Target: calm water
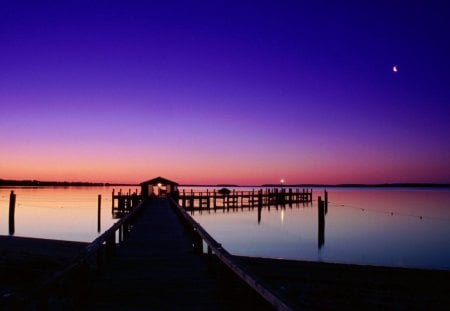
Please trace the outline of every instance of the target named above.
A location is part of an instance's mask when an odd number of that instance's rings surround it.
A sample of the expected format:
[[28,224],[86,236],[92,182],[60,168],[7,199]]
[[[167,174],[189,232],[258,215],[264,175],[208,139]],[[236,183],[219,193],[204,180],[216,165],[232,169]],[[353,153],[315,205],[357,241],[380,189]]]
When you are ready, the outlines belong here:
[[17,188],[0,188],[0,235],[8,235],[8,218],[10,193],[12,189],[16,194],[15,225],[15,236],[55,239],[91,242],[99,235],[97,228],[97,217],[98,195],[102,195],[101,234],[117,221],[111,217],[111,193],[113,188],[117,191],[119,187],[44,187],[40,188],[21,187]]
[[[322,247],[318,248],[318,225],[317,196],[323,196],[323,189],[314,188],[314,204],[280,208],[263,208],[260,222],[258,222],[258,209],[226,212],[221,211],[200,213],[196,212],[194,216],[216,240],[223,244],[226,249],[232,253],[238,255],[334,262],[396,266],[450,269],[450,189],[414,189],[348,188],[328,188],[330,204],[325,219],[325,241]],[[102,222],[101,233],[117,221],[111,217],[111,193],[113,188],[118,191],[121,187],[49,187],[51,188],[13,188],[17,196],[16,211],[15,236],[33,237],[92,242],[99,234],[97,230],[97,196],[102,193]],[[8,212],[10,188],[0,188],[0,234],[8,236]]]
[[[318,219],[317,200],[308,206],[262,209],[261,221],[258,223],[257,209],[232,212],[211,212],[195,213],[195,217],[215,239],[233,254],[240,255],[332,262],[446,269],[450,271],[450,190],[446,189],[338,188],[328,189],[330,203],[325,220],[325,243],[320,249],[318,245]],[[314,189],[314,201],[320,194],[323,199],[323,189]]]

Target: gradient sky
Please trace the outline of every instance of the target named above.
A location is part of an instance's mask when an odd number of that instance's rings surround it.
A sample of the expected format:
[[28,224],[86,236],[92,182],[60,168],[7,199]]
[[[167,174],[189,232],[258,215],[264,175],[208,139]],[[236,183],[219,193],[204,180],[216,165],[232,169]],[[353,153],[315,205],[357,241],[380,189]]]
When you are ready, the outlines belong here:
[[159,175],[184,183],[227,183],[248,184],[277,183],[282,177],[289,183],[450,182],[450,5],[445,1],[67,1],[17,1],[0,2],[0,179],[24,179],[115,182],[139,182]]

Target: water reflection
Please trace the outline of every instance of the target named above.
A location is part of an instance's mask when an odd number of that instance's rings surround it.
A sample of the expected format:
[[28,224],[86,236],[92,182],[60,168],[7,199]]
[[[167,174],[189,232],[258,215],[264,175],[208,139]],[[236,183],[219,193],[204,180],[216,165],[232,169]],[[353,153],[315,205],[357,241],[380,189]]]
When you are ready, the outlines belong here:
[[[314,208],[291,208],[287,205],[277,208],[267,208],[226,213],[196,214],[194,216],[210,234],[232,253],[238,255],[334,262],[429,268],[450,269],[450,189],[429,189],[338,188],[329,190],[329,200],[322,213],[314,199]],[[316,193],[325,194],[322,189],[313,189]]]
[[[0,235],[13,235],[23,237],[30,237],[89,242],[93,240],[116,221],[112,217],[110,212],[112,187],[24,187],[0,188],[0,220],[6,220],[0,223]],[[14,213],[10,213],[10,194],[12,190],[16,196]],[[98,195],[102,195],[102,203],[101,207],[109,212],[101,212],[98,208]]]
[[[208,232],[230,252],[237,255],[335,262],[446,269],[450,270],[450,189],[434,189],[336,188],[329,191],[329,203],[325,205],[323,220],[316,209],[317,199],[312,204],[286,205],[237,209],[196,212],[194,216]],[[11,188],[0,188],[0,221],[0,234],[7,235],[12,230],[18,236],[83,241],[93,241],[98,235],[98,195],[102,194],[102,207],[106,208],[108,212],[101,212],[101,230],[107,229],[116,221],[110,216],[112,187],[75,188],[49,187],[45,188],[13,188],[17,195],[15,210],[14,226],[9,226],[9,203]],[[323,188],[314,188],[315,193],[325,194]]]

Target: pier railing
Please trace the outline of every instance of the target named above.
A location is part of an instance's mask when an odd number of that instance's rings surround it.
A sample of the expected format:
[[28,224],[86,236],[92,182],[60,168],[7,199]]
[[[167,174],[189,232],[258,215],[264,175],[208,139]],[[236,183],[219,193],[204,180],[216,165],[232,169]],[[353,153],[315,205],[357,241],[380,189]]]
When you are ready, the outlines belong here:
[[189,210],[218,209],[241,208],[247,208],[258,207],[299,204],[312,203],[312,189],[288,188],[268,188],[249,191],[241,191],[233,190],[225,191],[217,190],[195,191],[193,190],[187,191],[183,189],[178,198],[178,204],[182,207]]
[[112,194],[112,214],[113,218],[121,218],[127,214],[137,206],[142,201],[142,196],[139,194],[137,189],[132,193],[130,188],[128,192],[123,193],[121,188],[116,195],[114,188]]
[[69,262],[64,269],[54,274],[29,295],[20,294],[13,294],[8,297],[7,301],[2,301],[1,305],[10,306],[15,309],[28,306],[32,309],[40,309],[44,310],[48,309],[48,302],[51,295],[55,292],[64,290],[66,284],[73,283],[73,278],[80,277],[76,274],[86,268],[101,270],[106,260],[114,254],[116,246],[125,240],[133,227],[138,216],[144,208],[144,201],[139,200],[138,204],[123,217],[118,220],[114,225],[85,247],[83,251]]
[[275,293],[267,287],[255,276],[250,272],[239,265],[234,256],[233,256],[227,251],[197,222],[189,215],[185,208],[179,205],[173,198],[171,201],[173,207],[181,217],[183,221],[190,229],[194,242],[194,246],[199,253],[203,253],[203,242],[205,242],[207,246],[207,251],[210,255],[214,254],[219,260],[233,272],[243,281],[260,295],[264,299],[270,304],[278,310],[293,310],[293,308],[286,303]]

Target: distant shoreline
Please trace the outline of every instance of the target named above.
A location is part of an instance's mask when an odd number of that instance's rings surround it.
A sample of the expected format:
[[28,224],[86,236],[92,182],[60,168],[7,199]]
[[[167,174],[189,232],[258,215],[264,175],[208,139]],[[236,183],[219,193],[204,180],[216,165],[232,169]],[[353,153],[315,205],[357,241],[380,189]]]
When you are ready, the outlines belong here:
[[108,183],[104,183],[82,182],[71,182],[63,181],[65,182],[49,181],[27,180],[6,180],[0,179],[0,187],[11,186],[20,186],[27,187],[25,186],[34,187],[52,187],[56,186],[69,187],[84,187],[105,186],[137,186],[134,184]]
[[[278,188],[276,187],[293,188],[351,188],[349,187],[358,188],[416,188],[450,188],[450,183],[386,183],[368,184],[346,183],[344,184],[283,184],[285,185],[277,184],[247,185],[227,184],[180,184],[179,187],[225,187],[229,188],[240,187],[267,187]],[[112,183],[90,182],[68,182],[29,180],[10,180],[0,179],[0,187],[11,186],[31,186],[35,187],[44,186],[61,186],[65,187],[74,186],[92,187],[105,186],[139,186],[139,184],[125,183]]]
[[279,188],[281,187],[286,188],[348,188],[353,187],[370,188],[368,187],[377,188],[381,188],[385,187],[390,188],[408,188],[406,187],[415,188],[423,187],[436,188],[450,188],[450,183],[384,183],[382,184],[283,184],[285,185],[277,184],[248,185],[224,184],[215,185],[199,184],[188,184],[178,185],[181,187],[226,187],[230,188],[237,187],[256,187]]
[[[384,183],[380,184],[305,184],[285,185],[282,187],[330,187],[330,188],[334,187],[338,188],[339,187],[347,187],[345,188],[354,187],[380,187],[378,188],[391,187],[393,188],[398,187],[409,187],[413,188],[422,187],[438,187],[443,188],[450,187],[450,183]],[[265,184],[261,187],[280,187],[280,185],[272,184]]]

